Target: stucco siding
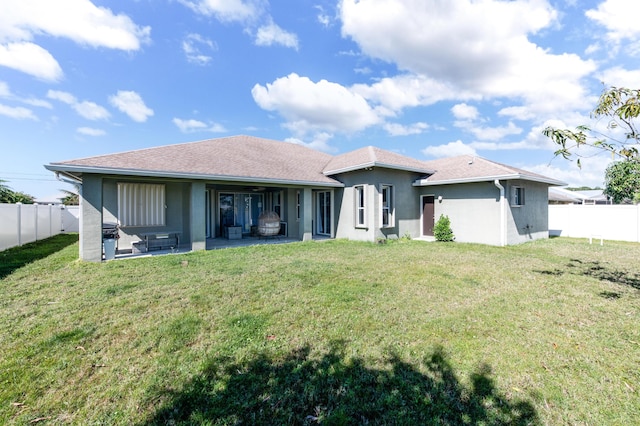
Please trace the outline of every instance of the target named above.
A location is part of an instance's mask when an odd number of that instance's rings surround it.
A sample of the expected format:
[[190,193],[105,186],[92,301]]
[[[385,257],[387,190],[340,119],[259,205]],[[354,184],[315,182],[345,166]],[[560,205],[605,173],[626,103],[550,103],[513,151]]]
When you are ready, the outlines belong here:
[[[351,240],[374,241],[380,238],[400,237],[406,234],[417,238],[419,230],[419,203],[418,190],[410,184],[420,176],[415,173],[383,168],[374,168],[370,170],[361,170],[334,176],[345,185],[344,190],[336,190],[336,238],[346,238]],[[393,221],[392,226],[382,227],[382,202],[381,191],[382,185],[391,185],[393,189]],[[355,187],[363,185],[366,194],[365,201],[366,227],[357,227],[355,221],[356,216],[355,207]]]
[[[507,244],[517,244],[541,238],[548,238],[548,185],[540,183],[528,181],[510,181],[507,187],[508,218],[507,223]],[[524,205],[518,206],[513,205],[512,195],[513,187],[519,187],[524,188],[525,199]]]
[[435,199],[435,221],[436,223],[442,214],[448,216],[451,222],[451,227],[457,242],[481,243],[495,245],[500,245],[500,192],[493,182],[480,182],[475,183],[433,186],[422,189],[422,195],[434,195]]
[[191,244],[190,229],[190,182],[174,182],[147,180],[136,181],[113,178],[105,178],[102,185],[103,199],[103,222],[118,222],[118,182],[145,183],[163,183],[165,187],[165,226],[157,226],[149,227],[145,226],[127,227],[121,227],[118,243],[118,250],[124,250],[131,249],[133,242],[143,240],[143,233],[170,231],[180,232],[180,244]]

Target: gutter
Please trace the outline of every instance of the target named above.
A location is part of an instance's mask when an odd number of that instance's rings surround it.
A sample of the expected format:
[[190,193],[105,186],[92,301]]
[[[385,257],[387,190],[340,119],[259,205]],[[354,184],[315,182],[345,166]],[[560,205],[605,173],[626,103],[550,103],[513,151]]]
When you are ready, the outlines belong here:
[[332,187],[337,188],[344,187],[344,184],[332,178],[327,178],[335,182],[310,181],[304,180],[297,181],[279,178],[266,178],[246,176],[213,175],[207,174],[174,172],[134,169],[127,169],[105,168],[86,166],[50,164],[44,168],[57,173],[63,173],[72,179],[77,179],[79,184],[82,180],[73,176],[72,173],[87,173],[107,175],[117,175],[147,177],[182,179],[192,179],[212,181],[239,182],[250,184],[255,183],[271,185],[305,186],[324,187]]
[[551,186],[566,186],[566,183],[554,179],[542,177],[537,177],[524,174],[511,174],[507,175],[499,175],[463,178],[434,181],[429,181],[428,178],[424,179],[420,179],[413,182],[413,186],[433,186],[451,184],[482,182],[494,180],[523,180],[548,184]]
[[500,193],[500,245],[505,247],[506,243],[506,239],[505,206],[505,188],[501,185],[499,179],[494,179],[494,185],[499,189]]

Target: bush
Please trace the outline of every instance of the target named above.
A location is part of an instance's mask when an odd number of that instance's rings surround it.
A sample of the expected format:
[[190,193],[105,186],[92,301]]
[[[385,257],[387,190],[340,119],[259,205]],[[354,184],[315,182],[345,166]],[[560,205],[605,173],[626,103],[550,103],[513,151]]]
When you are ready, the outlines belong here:
[[455,240],[455,237],[451,228],[450,223],[450,219],[446,215],[441,215],[434,227],[434,235],[437,241],[450,242]]

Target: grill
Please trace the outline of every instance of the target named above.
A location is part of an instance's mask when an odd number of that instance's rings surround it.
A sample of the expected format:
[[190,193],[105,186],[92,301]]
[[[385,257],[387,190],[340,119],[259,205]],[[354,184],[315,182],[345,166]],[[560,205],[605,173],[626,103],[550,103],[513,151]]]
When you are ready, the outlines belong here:
[[258,235],[267,237],[268,236],[277,236],[280,232],[280,219],[278,214],[272,211],[268,212],[264,212],[259,216],[258,221]]

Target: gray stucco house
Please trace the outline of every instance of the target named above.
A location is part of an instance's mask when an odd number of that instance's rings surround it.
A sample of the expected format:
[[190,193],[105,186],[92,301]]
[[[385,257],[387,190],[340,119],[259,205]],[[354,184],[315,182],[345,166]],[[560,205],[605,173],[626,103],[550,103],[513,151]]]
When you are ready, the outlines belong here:
[[428,239],[433,236],[434,222],[443,214],[449,216],[456,241],[500,245],[515,244],[534,239],[548,237],[548,187],[565,185],[559,181],[477,157],[463,156],[425,162],[371,146],[334,156],[299,145],[247,136],[235,136],[138,150],[47,164],[46,168],[64,178],[78,183],[81,189],[80,258],[99,262],[102,258],[102,223],[115,221],[120,225],[118,246],[121,251],[131,250],[135,243],[154,234],[177,237],[181,246],[197,250],[205,249],[207,238],[240,238],[251,234],[262,212],[272,211],[278,214],[282,223],[281,231],[291,238],[307,241],[317,237],[368,241],[405,236]]

